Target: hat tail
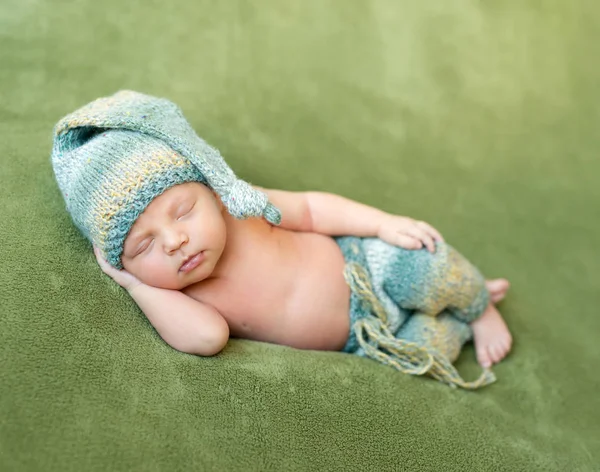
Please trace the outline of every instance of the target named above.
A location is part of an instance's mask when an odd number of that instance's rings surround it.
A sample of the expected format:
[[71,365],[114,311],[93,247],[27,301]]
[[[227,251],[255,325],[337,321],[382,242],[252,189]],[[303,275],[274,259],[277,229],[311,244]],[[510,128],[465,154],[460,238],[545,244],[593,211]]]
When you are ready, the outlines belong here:
[[281,220],[280,211],[269,202],[267,196],[244,181],[237,178],[218,151],[198,136],[186,120],[178,106],[166,99],[158,98],[132,91],[122,90],[111,96],[98,99],[88,104],[59,121],[55,128],[55,155],[60,155],[79,147],[96,134],[108,129],[117,129],[135,131],[159,139],[191,162],[205,178],[209,186],[218,194],[230,213],[236,218],[263,217],[272,224],[279,224]]

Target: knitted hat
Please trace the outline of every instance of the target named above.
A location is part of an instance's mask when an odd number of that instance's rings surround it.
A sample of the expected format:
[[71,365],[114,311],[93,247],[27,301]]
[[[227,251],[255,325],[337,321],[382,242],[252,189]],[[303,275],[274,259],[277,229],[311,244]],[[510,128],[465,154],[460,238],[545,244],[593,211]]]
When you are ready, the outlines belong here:
[[56,179],[74,223],[89,240],[100,249],[103,255],[112,266],[120,269],[124,242],[136,219],[156,197],[175,185],[188,182],[202,182],[218,194],[230,214],[239,219],[262,216],[272,224],[279,224],[281,219],[280,211],[269,202],[267,196],[236,176],[223,159],[218,151],[196,135],[178,107],[172,102],[131,91],[121,91],[111,96],[97,99],[63,118],[56,125],[51,159]]

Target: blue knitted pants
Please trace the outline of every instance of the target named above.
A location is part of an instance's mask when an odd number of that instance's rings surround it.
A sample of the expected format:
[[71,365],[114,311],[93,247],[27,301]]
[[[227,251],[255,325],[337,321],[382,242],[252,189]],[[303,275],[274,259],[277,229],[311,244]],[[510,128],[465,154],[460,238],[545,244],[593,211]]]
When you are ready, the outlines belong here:
[[[485,286],[485,280],[478,270],[447,243],[437,243],[435,254],[425,250],[409,250],[388,244],[377,238],[339,237],[335,239],[343,253],[347,263],[357,263],[367,270],[374,294],[386,310],[389,330],[397,337],[422,344],[456,358],[463,344],[473,335],[468,324],[480,316],[489,302],[489,294]],[[352,327],[356,321],[372,313],[370,309],[354,291],[351,296],[350,318]],[[352,329],[343,351],[362,355],[362,351],[357,342],[355,334]]]

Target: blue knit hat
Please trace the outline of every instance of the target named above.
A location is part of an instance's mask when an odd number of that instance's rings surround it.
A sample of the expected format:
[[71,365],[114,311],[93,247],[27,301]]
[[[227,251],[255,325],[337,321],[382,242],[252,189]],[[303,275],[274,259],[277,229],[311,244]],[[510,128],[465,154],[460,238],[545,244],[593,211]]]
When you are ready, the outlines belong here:
[[281,214],[268,200],[267,196],[236,176],[223,159],[218,151],[196,135],[178,107],[170,101],[131,91],[121,91],[111,96],[95,100],[60,120],[54,128],[54,140],[51,159],[56,179],[74,223],[89,240],[100,249],[103,255],[112,266],[120,269],[124,241],[137,218],[155,198],[173,186],[188,182],[202,182],[218,194],[230,214],[239,219],[262,216],[272,224],[280,224]]

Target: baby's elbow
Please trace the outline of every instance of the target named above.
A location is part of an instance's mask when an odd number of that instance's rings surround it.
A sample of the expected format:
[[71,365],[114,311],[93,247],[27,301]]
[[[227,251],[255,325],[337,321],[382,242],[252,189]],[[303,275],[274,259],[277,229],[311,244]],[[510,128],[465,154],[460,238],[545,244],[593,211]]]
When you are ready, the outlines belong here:
[[224,326],[221,326],[217,329],[212,329],[210,333],[205,330],[200,331],[195,335],[190,336],[184,341],[171,346],[180,351],[189,354],[205,357],[213,356],[221,352],[226,345],[229,339],[229,327],[225,322]]
[[200,344],[198,348],[198,352],[194,353],[197,355],[204,356],[212,356],[217,354],[223,350],[227,343],[229,339],[229,329],[227,325],[225,329],[221,330],[216,334],[208,341]]

